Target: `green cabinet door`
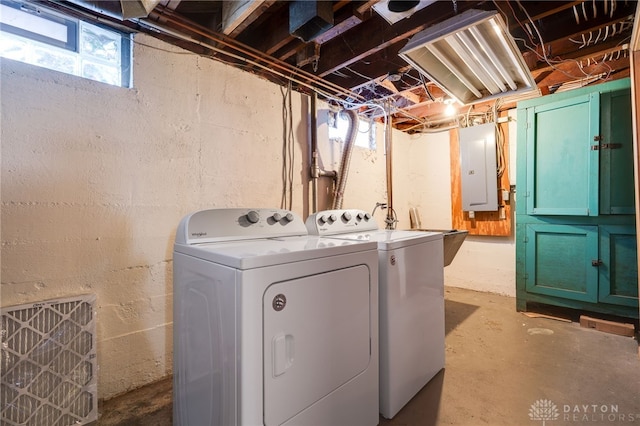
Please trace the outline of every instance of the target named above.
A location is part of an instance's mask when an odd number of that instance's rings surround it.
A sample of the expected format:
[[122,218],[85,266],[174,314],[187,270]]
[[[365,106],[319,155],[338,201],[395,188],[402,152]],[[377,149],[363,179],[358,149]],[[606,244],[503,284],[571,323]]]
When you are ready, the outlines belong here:
[[526,263],[525,286],[527,292],[595,303],[598,299],[598,267],[591,264],[598,261],[598,226],[530,224],[526,226],[525,251]]
[[634,307],[638,307],[638,278],[636,256],[636,232],[634,226],[609,225],[600,225],[600,259],[601,263],[599,267],[599,301],[601,302]]
[[599,135],[600,119],[600,93],[591,93],[532,107],[527,109],[526,150],[527,163],[526,192],[527,207],[526,213],[532,215],[598,216],[599,150],[593,148]]
[[601,127],[600,154],[600,214],[635,214],[634,195],[634,189],[632,131],[631,98],[630,89],[601,93]]

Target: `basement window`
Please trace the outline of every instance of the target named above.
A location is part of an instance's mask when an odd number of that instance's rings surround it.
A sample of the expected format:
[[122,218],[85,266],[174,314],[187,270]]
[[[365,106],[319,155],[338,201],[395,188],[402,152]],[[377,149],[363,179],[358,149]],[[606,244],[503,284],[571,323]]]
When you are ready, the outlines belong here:
[[131,42],[130,35],[67,16],[31,3],[6,0],[0,0],[0,57],[11,59],[61,72],[86,78],[108,84],[124,87],[131,87]]
[[[330,140],[337,142],[344,143],[346,140],[350,123],[349,117],[337,111],[330,111],[328,119],[328,135]],[[375,121],[370,118],[359,117],[359,127],[355,142],[355,146],[372,150],[376,149],[375,129],[376,129]]]

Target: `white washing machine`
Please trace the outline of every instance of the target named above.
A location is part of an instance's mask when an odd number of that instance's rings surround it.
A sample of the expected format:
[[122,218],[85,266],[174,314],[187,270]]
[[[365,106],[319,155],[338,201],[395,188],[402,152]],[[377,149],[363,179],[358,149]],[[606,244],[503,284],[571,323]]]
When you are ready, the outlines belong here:
[[389,420],[444,367],[445,355],[443,237],[442,233],[395,230],[380,230],[370,214],[363,211],[350,209],[346,210],[330,210],[316,213],[307,218],[306,225],[310,233],[344,240],[373,241],[377,243],[379,256],[380,392],[380,413]]
[[378,425],[378,276],[376,244],[335,240],[308,235],[304,222],[292,212],[276,209],[215,209],[196,212],[185,217],[178,226],[174,250],[174,425],[220,425],[345,425]]

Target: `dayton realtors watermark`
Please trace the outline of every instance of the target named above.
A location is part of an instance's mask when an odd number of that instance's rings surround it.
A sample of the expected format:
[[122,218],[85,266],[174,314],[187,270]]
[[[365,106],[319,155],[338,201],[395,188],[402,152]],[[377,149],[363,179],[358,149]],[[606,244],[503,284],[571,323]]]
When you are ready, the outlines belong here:
[[597,424],[619,424],[636,422],[640,423],[640,413],[633,411],[631,412],[623,410],[616,404],[564,404],[556,405],[553,401],[545,399],[541,399],[532,404],[529,410],[529,418],[533,421],[542,421],[542,426],[547,426],[547,422],[560,421],[561,424],[566,423],[583,424],[591,422]]

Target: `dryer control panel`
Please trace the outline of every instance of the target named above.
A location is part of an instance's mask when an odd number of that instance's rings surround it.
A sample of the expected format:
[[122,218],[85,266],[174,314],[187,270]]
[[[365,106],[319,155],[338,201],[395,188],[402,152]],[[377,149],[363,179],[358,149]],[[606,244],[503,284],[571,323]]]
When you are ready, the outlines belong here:
[[305,223],[309,234],[314,235],[330,235],[359,232],[364,231],[378,230],[377,224],[370,213],[361,210],[353,209],[342,209],[338,210],[327,210],[318,212],[313,214],[308,217]]
[[271,238],[307,235],[308,233],[304,223],[300,217],[291,211],[280,209],[270,209],[230,208],[228,209],[211,209],[195,212],[185,216],[179,224],[176,236],[176,244],[195,244],[211,242],[240,240],[262,238]]

